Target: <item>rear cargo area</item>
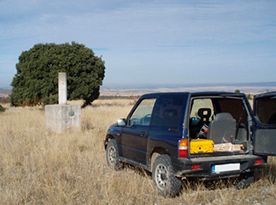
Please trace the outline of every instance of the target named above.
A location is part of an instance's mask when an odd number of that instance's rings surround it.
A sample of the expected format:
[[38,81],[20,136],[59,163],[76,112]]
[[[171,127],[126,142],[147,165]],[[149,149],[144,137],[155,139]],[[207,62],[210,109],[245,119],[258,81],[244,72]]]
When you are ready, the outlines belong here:
[[248,112],[243,100],[242,97],[200,96],[192,98],[190,107],[189,128],[189,152],[191,157],[205,157],[234,155],[238,155],[247,153],[249,149],[248,120]]

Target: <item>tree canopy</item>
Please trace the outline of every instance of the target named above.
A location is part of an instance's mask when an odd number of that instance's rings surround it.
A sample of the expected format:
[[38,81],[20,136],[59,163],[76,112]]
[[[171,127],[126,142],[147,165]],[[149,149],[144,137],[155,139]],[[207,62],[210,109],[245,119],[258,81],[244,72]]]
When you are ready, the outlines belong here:
[[67,82],[68,100],[84,99],[83,107],[90,105],[93,101],[99,97],[99,90],[103,80],[104,79],[105,69],[104,61],[99,57],[95,56],[92,50],[84,46],[84,45],[73,42],[71,44],[67,43],[63,44],[37,44],[27,51],[23,51],[19,57],[19,61],[16,65],[17,72],[14,77],[12,83],[13,87],[11,97],[11,104],[15,106],[44,104],[52,104],[58,102],[58,72],[67,72]]

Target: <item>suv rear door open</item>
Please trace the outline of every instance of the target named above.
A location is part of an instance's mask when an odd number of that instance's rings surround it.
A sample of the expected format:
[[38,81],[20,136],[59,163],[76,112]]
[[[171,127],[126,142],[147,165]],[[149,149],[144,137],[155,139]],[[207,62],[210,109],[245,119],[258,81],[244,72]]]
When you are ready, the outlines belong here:
[[256,125],[254,139],[254,150],[255,154],[264,155],[276,155],[276,92],[271,92],[267,93],[261,94],[255,96],[254,101],[254,113],[257,119],[256,121]]

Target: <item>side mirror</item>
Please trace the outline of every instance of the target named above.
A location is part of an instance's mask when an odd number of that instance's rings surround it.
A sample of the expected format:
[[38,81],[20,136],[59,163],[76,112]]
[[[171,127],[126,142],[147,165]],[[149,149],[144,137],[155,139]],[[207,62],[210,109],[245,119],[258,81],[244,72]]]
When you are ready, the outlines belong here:
[[127,126],[126,125],[126,120],[124,119],[118,119],[117,121],[117,125],[121,127]]

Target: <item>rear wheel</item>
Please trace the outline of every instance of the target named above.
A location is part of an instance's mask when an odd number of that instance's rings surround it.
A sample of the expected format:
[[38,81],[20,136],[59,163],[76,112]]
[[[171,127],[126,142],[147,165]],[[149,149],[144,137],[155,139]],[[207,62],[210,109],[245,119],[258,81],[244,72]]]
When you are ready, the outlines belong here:
[[107,144],[106,151],[106,157],[107,163],[109,167],[115,170],[118,170],[122,168],[122,164],[119,159],[119,155],[118,148],[116,141],[112,139],[110,139]]
[[166,197],[173,197],[179,194],[181,190],[182,186],[182,184],[181,180],[177,178],[174,174],[173,169],[170,158],[168,155],[161,155],[157,157],[153,163],[153,167],[152,176],[157,188],[158,192],[162,195]]
[[236,187],[238,190],[247,188],[255,181],[254,172],[249,172],[251,173],[248,173],[242,176],[241,180],[236,184]]

